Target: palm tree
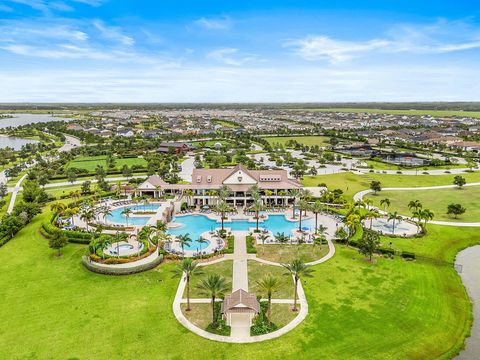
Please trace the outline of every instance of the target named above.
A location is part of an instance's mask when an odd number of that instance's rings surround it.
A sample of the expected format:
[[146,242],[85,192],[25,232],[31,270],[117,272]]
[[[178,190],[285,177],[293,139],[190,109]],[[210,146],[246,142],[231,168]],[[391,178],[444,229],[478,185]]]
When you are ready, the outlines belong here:
[[266,293],[268,301],[268,305],[267,318],[270,325],[271,323],[271,306],[272,294],[279,289],[280,285],[280,283],[279,279],[273,276],[269,275],[268,275],[256,283],[258,284],[260,290]]
[[207,296],[211,297],[212,315],[212,323],[215,327],[217,323],[216,321],[215,308],[215,302],[216,298],[223,296],[228,289],[227,282],[226,284],[226,279],[218,274],[210,274],[206,279],[202,279],[200,283],[196,286],[201,292],[203,294]]
[[[262,245],[265,245],[265,241],[270,237],[266,234],[264,233],[261,233],[258,237],[258,238],[262,243]],[[262,247],[262,253],[264,253],[264,247]]]
[[290,190],[289,195],[293,200],[293,214],[292,218],[295,219],[296,217],[296,215],[295,210],[297,201],[300,195],[300,190],[295,188]]
[[299,225],[298,230],[301,231],[302,229],[302,216],[303,210],[305,210],[307,209],[309,205],[307,201],[308,200],[301,198],[298,204],[299,212]]
[[420,201],[418,200],[413,200],[409,202],[408,205],[409,210],[412,212],[412,216],[415,217],[418,212],[422,207],[422,205]]
[[190,245],[192,241],[192,240],[190,237],[189,233],[185,233],[187,234],[182,234],[177,236],[177,238],[176,242],[180,243],[182,249],[182,253],[184,257],[184,247]]
[[133,211],[131,210],[133,209],[126,207],[128,208],[125,208],[121,213],[126,219],[126,223],[128,227],[128,222],[129,218]]
[[195,195],[194,191],[190,189],[186,189],[185,191],[184,189],[184,195],[186,198],[188,203],[189,202],[190,202],[194,195]]
[[428,209],[423,209],[422,211],[421,209],[421,214],[424,221],[425,226],[426,226],[428,221],[433,219],[434,217],[434,213]]
[[107,220],[106,222],[107,216],[110,216],[112,213],[112,211],[110,207],[109,206],[105,206],[100,209],[100,213],[102,214],[104,219],[104,223],[107,224]]
[[[200,236],[198,240],[197,241],[198,244],[200,244],[200,248],[201,248],[201,244],[207,244],[209,243],[208,240],[207,240]],[[200,252],[201,253],[201,257],[203,258],[203,254]]]
[[259,214],[263,209],[264,208],[262,202],[258,199],[256,200],[254,200],[254,202],[251,207],[251,209],[255,212],[256,226],[256,232],[260,231],[259,230]]
[[91,209],[84,209],[80,214],[80,219],[85,222],[86,226],[86,230],[89,231],[89,222],[91,222],[94,218],[95,217],[93,209],[89,208]]
[[[357,214],[351,214],[346,218],[346,222],[345,223],[348,227],[349,231],[349,235],[352,236],[354,233],[355,235],[357,225],[360,224],[360,216]],[[347,240],[347,246],[349,245],[348,242],[348,237]]]
[[52,210],[55,214],[56,215],[63,213],[64,210],[65,212],[66,206],[64,203],[59,202],[55,202],[50,206],[51,212]]
[[231,208],[230,207],[226,202],[222,200],[217,206],[217,212],[218,210],[221,214],[221,228],[222,232],[224,230],[224,226],[225,214],[226,212],[230,211]]
[[278,196],[282,197],[282,202],[284,207],[286,205],[285,203],[285,199],[288,195],[288,192],[284,190],[282,190],[278,192],[277,195]]
[[392,233],[394,236],[395,232],[395,227],[396,221],[401,221],[402,219],[402,217],[396,211],[392,213],[389,213],[388,216],[388,221],[392,220],[393,221],[392,228]]
[[81,196],[81,194],[80,190],[70,191],[70,196],[74,198],[76,203],[77,201],[78,203],[78,201]]
[[391,202],[389,198],[385,198],[380,201],[380,206],[384,206],[384,211],[386,212],[388,207],[391,205]]
[[373,219],[376,219],[380,217],[380,214],[375,210],[369,210],[364,216],[365,219],[370,220],[370,227],[369,225],[370,230],[372,229],[373,221]]
[[252,198],[254,201],[255,202],[259,201],[261,198],[260,190],[258,186],[258,185],[254,184],[249,190],[250,193]]
[[323,204],[318,200],[310,206],[310,210],[315,214],[315,234],[317,234],[318,224],[318,216],[323,210]]
[[277,241],[282,244],[288,242],[289,238],[290,237],[283,232],[282,233],[278,232],[277,232],[274,236]]
[[298,282],[302,276],[308,277],[312,277],[311,273],[314,271],[307,265],[299,259],[294,259],[291,263],[283,264],[281,265],[289,272],[286,274],[291,274],[294,278],[294,304],[292,310],[297,312],[298,285]]
[[221,201],[225,201],[226,199],[230,194],[230,188],[228,186],[224,185],[222,185],[218,192],[218,196],[220,200]]
[[[313,196],[312,192],[310,190],[306,189],[302,189],[300,193],[301,194],[301,198],[307,201],[307,203],[310,202]],[[307,214],[308,206],[306,207],[304,207],[304,216],[308,215]]]
[[155,188],[155,190],[157,194],[157,198],[160,198],[161,197],[162,189],[160,185],[156,185]]
[[171,271],[174,273],[174,277],[180,277],[185,275],[186,285],[186,290],[187,304],[186,311],[191,311],[190,304],[190,280],[192,276],[199,275],[203,273],[200,267],[198,267],[197,263],[194,263],[191,258],[186,258]]

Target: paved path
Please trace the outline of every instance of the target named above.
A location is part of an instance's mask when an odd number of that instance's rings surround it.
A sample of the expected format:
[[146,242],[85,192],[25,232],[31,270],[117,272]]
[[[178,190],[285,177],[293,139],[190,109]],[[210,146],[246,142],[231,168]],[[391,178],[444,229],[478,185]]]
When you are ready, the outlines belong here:
[[[456,188],[456,185],[443,185],[441,186],[418,187],[402,188],[383,188],[382,191],[411,191],[432,190]],[[480,227],[480,222],[465,222],[443,221],[437,221],[433,220],[428,222],[431,224],[448,226],[467,227]],[[373,192],[373,190],[368,189],[356,193],[353,197],[354,201],[358,201],[363,199],[366,195]],[[480,186],[480,182],[476,182],[474,183],[469,183],[463,186],[465,187]],[[375,208],[381,214],[386,214],[386,212],[375,207],[371,206],[371,208]],[[414,220],[409,216],[405,216],[401,216],[407,219]]]
[[179,175],[184,181],[191,182],[192,180],[192,174],[195,167],[194,165],[195,159],[193,154],[188,154],[188,158],[182,161],[181,166],[182,170],[180,171]]
[[[243,319],[232,319],[232,322],[238,322],[232,329],[230,336],[222,336],[211,333],[199,328],[190,322],[184,315],[181,309],[181,304],[187,302],[183,297],[186,284],[185,277],[181,278],[173,304],[173,312],[178,321],[185,327],[198,335],[208,339],[221,342],[236,343],[248,343],[259,342],[274,339],[283,335],[292,330],[302,322],[308,314],[308,304],[301,281],[299,282],[298,291],[298,302],[300,305],[300,310],[298,314],[290,323],[276,331],[264,335],[254,336],[250,336],[250,324],[246,325]],[[235,249],[234,254],[226,255],[222,258],[218,258],[209,262],[199,263],[199,266],[206,266],[223,261],[232,260],[237,264],[234,268],[232,287],[248,289],[248,272],[247,261],[251,260],[274,266],[282,266],[282,264],[258,258],[253,254],[247,254],[246,249],[246,238],[247,232],[235,231]],[[325,262],[335,255],[335,248],[331,240],[327,238],[329,249],[329,253],[322,258],[308,264],[315,265]],[[291,304],[293,299],[274,299],[273,303]],[[191,299],[191,303],[208,303],[211,299]]]
[[471,332],[470,337],[466,339],[466,348],[459,355],[456,359],[465,360],[475,360],[479,358],[480,350],[480,245],[476,245],[468,248],[458,253],[455,261],[456,267],[462,279],[463,284],[466,288],[473,305],[473,312],[474,320]]
[[21,188],[21,184],[27,176],[27,173],[20,178],[16,184],[14,190],[13,188],[12,194],[9,205],[7,211],[8,214],[12,213],[15,203],[17,195]]
[[63,146],[58,149],[58,152],[67,152],[73,149],[74,148],[82,146],[82,143],[80,139],[71,135],[63,134],[64,135],[66,140]]

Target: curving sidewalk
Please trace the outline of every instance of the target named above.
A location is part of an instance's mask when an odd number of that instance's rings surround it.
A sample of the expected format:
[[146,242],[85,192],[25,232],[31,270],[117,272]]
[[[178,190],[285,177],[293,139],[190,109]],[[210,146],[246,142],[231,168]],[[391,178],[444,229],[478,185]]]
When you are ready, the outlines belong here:
[[[443,189],[456,188],[456,185],[444,185],[440,186],[419,187],[399,188],[383,188],[382,191],[411,191],[432,190]],[[465,222],[443,221],[437,221],[433,220],[428,222],[431,224],[448,226],[467,227],[480,227],[480,222]],[[367,189],[357,193],[353,196],[353,200],[356,201],[362,200],[367,194],[373,193],[373,190]],[[473,183],[469,183],[464,185],[464,187],[480,186],[480,182]],[[375,208],[380,214],[384,215],[388,213],[374,206],[370,206],[369,208]],[[409,216],[401,216],[407,219],[414,220]]]
[[[202,329],[193,324],[186,318],[181,309],[181,304],[185,302],[183,296],[186,284],[186,277],[181,278],[173,303],[173,312],[178,321],[185,327],[198,335],[213,341],[232,343],[251,343],[264,341],[274,339],[283,335],[292,330],[302,322],[308,314],[308,304],[301,281],[299,282],[298,291],[298,301],[300,305],[300,309],[298,315],[289,323],[285,326],[273,332],[263,335],[244,337],[246,336],[236,336],[233,334],[230,336],[224,336],[213,334]],[[243,256],[234,253],[233,255],[227,255],[220,259],[216,259],[210,262],[199,263],[199,266],[205,266],[227,260],[241,261],[254,260],[269,265],[278,266],[282,266],[282,264],[258,258],[255,254],[246,254]],[[329,252],[325,256],[318,260],[308,263],[308,265],[316,265],[325,262],[334,256],[335,252],[335,248],[332,241],[328,239]],[[275,303],[291,303],[293,299],[275,299]],[[207,299],[191,299],[191,302],[203,302]],[[234,250],[237,251],[237,243]],[[237,275],[233,274],[234,278]]]
[[14,188],[12,192],[12,194],[9,205],[7,211],[8,214],[12,213],[15,203],[17,195],[21,188],[21,185],[24,180],[27,176],[29,174],[25,174],[19,179]]

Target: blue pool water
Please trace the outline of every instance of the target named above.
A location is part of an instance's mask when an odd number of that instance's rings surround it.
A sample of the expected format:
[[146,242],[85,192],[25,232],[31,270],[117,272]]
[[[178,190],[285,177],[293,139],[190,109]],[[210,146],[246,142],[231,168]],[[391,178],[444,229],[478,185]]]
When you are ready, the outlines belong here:
[[[107,222],[111,222],[121,224],[127,224],[127,219],[122,213],[125,208],[129,208],[133,211],[155,211],[161,206],[158,204],[151,204],[143,205],[137,204],[139,205],[132,205],[115,209],[113,210],[111,215],[107,216]],[[151,217],[150,215],[147,215],[139,217],[138,215],[132,216],[132,213],[128,220],[128,225],[144,225],[148,222]]]
[[[191,245],[192,249],[196,249],[197,247],[195,240],[199,238],[202,233],[216,229],[221,227],[221,223],[210,219],[203,215],[186,215],[188,216],[177,217],[173,219],[173,221],[182,225],[183,226],[173,229],[169,229],[167,232],[172,235],[179,235],[189,233],[191,239],[194,240]],[[268,220],[259,222],[259,228],[267,229],[275,234],[278,232],[290,235],[292,230],[298,227],[298,221],[295,222],[286,220],[284,215],[269,215]],[[245,220],[233,220],[235,221],[223,223],[225,228],[230,228],[233,230],[247,231],[256,226],[256,222],[249,222]],[[315,224],[314,219],[302,220],[302,228],[314,229]]]

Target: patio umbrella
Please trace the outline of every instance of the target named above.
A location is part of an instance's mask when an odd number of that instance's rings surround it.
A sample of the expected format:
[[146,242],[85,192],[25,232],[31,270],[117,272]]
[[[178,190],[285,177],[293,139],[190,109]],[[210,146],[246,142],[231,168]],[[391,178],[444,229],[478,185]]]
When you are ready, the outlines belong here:
[[201,208],[205,209],[209,209],[209,206],[207,205],[205,205]]
[[303,232],[304,231],[308,231],[309,229],[309,227],[302,227]]

